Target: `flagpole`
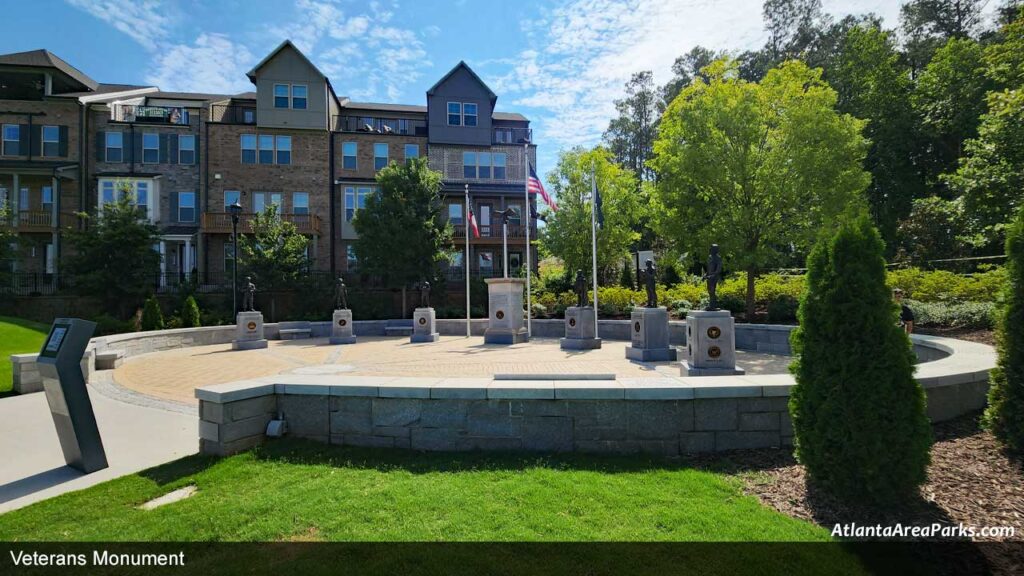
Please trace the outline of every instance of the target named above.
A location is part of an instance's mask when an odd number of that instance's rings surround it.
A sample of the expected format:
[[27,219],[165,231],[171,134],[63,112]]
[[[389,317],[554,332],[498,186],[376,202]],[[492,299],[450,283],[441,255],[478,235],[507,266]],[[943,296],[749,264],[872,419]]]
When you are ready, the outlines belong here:
[[529,194],[529,142],[524,143],[524,183],[526,226],[526,270],[527,276],[526,280],[527,296],[527,317],[526,315],[528,338],[532,336],[532,328],[531,324],[532,310],[531,277],[532,273],[531,260],[531,255],[530,232],[532,220],[532,211]]
[[471,310],[470,287],[470,270],[469,266],[470,260],[470,211],[469,186],[467,182],[465,185],[465,212],[463,220],[464,225],[465,239],[464,269],[466,286],[466,334],[467,338],[471,336]]
[[593,299],[595,322],[595,338],[599,338],[598,329],[598,295],[597,272],[597,247],[596,236],[597,232],[596,221],[596,199],[597,195],[596,176],[594,161],[592,159],[592,193],[591,197],[592,209],[592,263],[593,285]]

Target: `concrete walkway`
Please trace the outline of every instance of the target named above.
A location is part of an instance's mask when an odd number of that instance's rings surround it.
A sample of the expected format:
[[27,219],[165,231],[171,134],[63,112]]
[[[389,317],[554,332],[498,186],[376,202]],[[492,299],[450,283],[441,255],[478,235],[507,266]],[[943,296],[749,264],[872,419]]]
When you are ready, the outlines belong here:
[[198,452],[197,430],[198,421],[194,408],[143,404],[128,396],[111,397],[109,384],[102,377],[97,385],[90,384],[89,390],[110,467],[87,476],[66,466],[44,393],[36,393],[0,399],[0,513],[15,509],[68,492],[80,490],[108,480],[130,474]]

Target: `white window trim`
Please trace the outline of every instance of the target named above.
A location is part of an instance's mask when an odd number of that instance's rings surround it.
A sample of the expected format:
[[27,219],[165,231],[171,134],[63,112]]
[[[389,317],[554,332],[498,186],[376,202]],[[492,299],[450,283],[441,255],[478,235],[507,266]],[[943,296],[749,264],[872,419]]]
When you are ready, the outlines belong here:
[[403,147],[403,154],[406,160],[409,160],[410,158],[408,154],[409,147],[415,147],[416,151],[416,155],[412,158],[420,158],[420,148],[418,144],[405,144]]
[[[196,220],[195,215],[196,217],[196,200],[197,194],[193,191],[178,192],[178,207],[177,222],[195,222]],[[181,198],[183,194],[187,194],[191,195],[192,199],[192,206],[190,207],[193,212],[193,216],[192,220],[187,221],[182,219],[181,215],[182,207]]]
[[[60,157],[60,127],[56,125],[42,125],[40,129],[40,138],[41,142],[40,147],[40,157]],[[58,149],[56,154],[51,156],[45,153],[45,144],[50,143],[56,144]],[[57,132],[57,136],[56,140],[46,140],[46,128],[54,128]]]
[[[123,163],[125,160],[124,147],[124,132],[120,131],[109,131],[104,134],[104,162],[114,162],[109,159],[109,151],[112,149],[119,149],[121,152],[121,160],[116,162]],[[115,133],[120,135],[121,139],[121,146],[116,148],[109,145],[108,138],[110,134],[115,134]]]
[[[461,127],[465,125],[461,122],[463,121],[463,102],[447,102],[446,107],[446,124],[449,126],[457,126]],[[450,110],[450,104],[457,104],[459,108],[458,116],[460,120],[460,124],[454,124],[450,123],[450,118],[453,114]]]
[[[309,90],[308,85],[303,83],[304,84],[291,84],[289,87],[289,105],[290,109],[301,110],[309,110]],[[295,92],[295,87],[301,87],[305,88],[306,92],[306,96],[301,98],[306,99],[306,104],[305,108],[294,108]]]
[[[196,136],[193,134],[189,134],[187,135],[180,135],[178,141],[178,159],[177,157],[178,164],[190,165],[194,165],[196,161],[195,148],[196,140]],[[183,163],[181,159],[183,149],[181,145],[181,137],[191,138],[192,142],[192,147],[190,150],[193,155],[193,161],[188,164]]]
[[[274,109],[291,109],[291,84],[285,83],[273,83],[272,96],[273,99],[272,103]],[[287,100],[287,105],[283,108],[277,106],[277,98],[280,98],[277,94],[277,87],[282,86],[286,88],[286,95],[283,97]]]
[[[20,149],[20,125],[14,124],[2,124],[0,127],[0,155],[11,156],[17,156],[26,155],[19,149],[17,154],[12,155],[10,154],[6,154],[6,142],[14,142],[18,144]],[[6,138],[7,128],[10,127],[14,127],[18,129],[18,134],[19,138],[15,140],[9,140]]]
[[97,205],[99,213],[102,214],[104,205],[103,198],[103,188],[106,183],[110,183],[113,190],[114,198],[114,202],[118,201],[121,192],[117,186],[118,181],[126,181],[132,184],[132,192],[137,194],[139,182],[148,183],[147,190],[146,218],[153,223],[158,216],[157,206],[159,195],[159,188],[156,180],[145,178],[98,178],[96,193],[97,195]]
[[350,155],[355,161],[355,166],[349,170],[358,170],[358,142],[350,141],[348,142],[342,142],[342,169],[345,170],[345,158],[349,156],[345,154],[345,144],[352,144],[355,148],[354,154]]
[[390,162],[390,148],[387,143],[375,142],[373,146],[374,158],[374,170],[377,171],[384,168],[378,169],[376,166],[378,157],[379,158],[381,157],[377,155],[377,146],[384,146],[386,153],[383,157],[385,161],[384,166],[385,168]]
[[[461,103],[462,117],[462,127],[468,127],[465,120],[467,116],[472,116],[476,119],[476,123],[470,128],[475,128],[479,126],[479,105],[473,102],[468,103],[464,102]],[[467,103],[475,106],[477,110],[475,114],[467,114],[465,110]]]
[[[154,133],[144,132],[142,135],[142,158],[140,159],[140,163],[145,164],[160,164],[160,133]],[[147,162],[145,159],[147,150],[155,150],[156,152],[157,158],[155,162]],[[146,144],[146,136],[156,136],[157,143],[155,148],[147,147]]]
[[[303,214],[307,215],[310,214],[310,196],[308,192],[292,192],[292,214],[298,214],[296,211],[297,208],[305,208],[306,212]],[[305,197],[305,205],[300,207],[296,200],[301,197]]]
[[[291,135],[273,135],[274,149],[274,160],[273,164],[278,165],[292,165],[292,156],[293,144]],[[288,147],[287,151],[289,154],[289,160],[288,164],[282,164],[278,162],[278,153],[280,149],[278,146],[278,138],[288,138]]]
[[259,164],[259,138],[258,134],[250,133],[240,134],[240,163],[245,164],[244,157],[244,152],[249,149],[243,147],[244,138],[251,135],[254,139],[254,148],[250,149],[253,150],[255,155],[253,164]]

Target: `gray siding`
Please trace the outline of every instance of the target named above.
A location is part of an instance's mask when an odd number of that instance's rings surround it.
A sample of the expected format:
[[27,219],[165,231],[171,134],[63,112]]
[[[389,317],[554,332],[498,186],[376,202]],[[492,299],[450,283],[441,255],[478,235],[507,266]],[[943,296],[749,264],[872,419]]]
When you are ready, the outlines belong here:
[[[328,92],[326,79],[295,50],[287,46],[260,69],[256,77],[257,93],[257,116],[258,126],[262,128],[284,128],[327,129],[328,107]],[[308,96],[307,109],[274,108],[274,84],[306,84]]]
[[[429,143],[443,143],[490,146],[492,137],[492,121],[491,116],[493,111],[488,90],[482,85],[464,68],[460,68],[436,88],[433,95],[428,95]],[[447,125],[447,102],[468,102],[478,104],[478,122],[476,127],[452,126]]]

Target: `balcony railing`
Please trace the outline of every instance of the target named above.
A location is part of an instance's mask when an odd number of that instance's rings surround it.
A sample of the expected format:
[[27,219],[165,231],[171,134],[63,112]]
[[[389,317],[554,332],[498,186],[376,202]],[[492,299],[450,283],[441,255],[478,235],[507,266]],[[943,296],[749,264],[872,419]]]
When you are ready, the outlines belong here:
[[520,145],[532,142],[532,129],[526,128],[498,127],[492,128],[492,144],[499,144]]
[[332,124],[337,131],[408,135],[427,136],[427,124],[425,120],[395,118],[375,117],[343,116],[334,116]]
[[[493,224],[491,225],[477,225],[481,236],[470,238],[475,241],[480,240],[495,240],[500,242],[502,238],[502,224]],[[526,226],[519,224],[508,224],[508,237],[510,240],[515,239],[525,239],[526,233]],[[465,239],[466,231],[466,226],[463,224],[453,224],[454,234],[454,238]],[[537,236],[537,230],[536,226],[530,226],[530,238],[534,240]]]
[[[497,262],[495,266],[488,268],[470,268],[470,278],[494,278],[503,276],[502,262]],[[458,281],[465,280],[465,269],[461,267],[451,267],[442,271],[444,279],[448,281]],[[520,267],[512,267],[510,262],[510,268],[509,273],[510,277],[518,277],[520,271]]]
[[[232,221],[230,213],[202,213],[201,218],[201,227],[203,232],[220,233],[232,233]],[[321,229],[319,216],[312,214],[280,214],[282,221],[290,222],[295,225],[299,233],[306,234],[319,235]],[[242,213],[239,218],[238,233],[251,233],[255,213]]]
[[256,119],[257,115],[255,106],[232,105],[210,105],[210,121],[231,124],[247,124],[252,125],[256,124]]
[[196,110],[181,107],[147,106],[117,104],[112,106],[111,118],[113,121],[146,124],[189,125],[192,115]]
[[[54,229],[53,220],[53,213],[49,210],[41,210],[37,211],[20,211],[16,213],[15,228],[20,232],[50,232]],[[59,221],[60,227],[74,227],[77,223],[77,218],[75,214],[63,212],[59,214]]]

